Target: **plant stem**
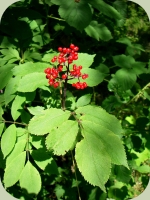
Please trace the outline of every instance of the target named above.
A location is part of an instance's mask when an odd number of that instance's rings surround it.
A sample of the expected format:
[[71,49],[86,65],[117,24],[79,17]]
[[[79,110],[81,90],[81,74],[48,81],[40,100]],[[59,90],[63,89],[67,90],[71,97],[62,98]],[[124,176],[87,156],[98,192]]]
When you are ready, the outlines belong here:
[[61,21],[65,21],[65,20],[55,17],[54,17],[50,15],[50,16],[47,17],[54,19]]
[[71,155],[74,169],[76,182],[77,182],[77,190],[79,198],[79,200],[81,200],[80,191],[79,192],[78,181],[76,171],[76,166],[73,155],[72,151],[71,150]]
[[[68,78],[66,78],[64,84],[64,89],[62,95],[62,108],[65,112],[65,104],[67,92],[67,86]],[[67,67],[66,65],[67,70],[66,73],[67,73],[67,77],[68,77],[69,69],[69,63]]]
[[29,126],[26,124],[13,121],[11,121],[1,120],[0,122],[7,123],[16,124],[25,126]]
[[143,88],[141,88],[143,89],[139,91],[127,104],[129,104],[134,101],[136,102],[143,94],[144,90],[146,90],[149,86],[150,88],[150,82]]

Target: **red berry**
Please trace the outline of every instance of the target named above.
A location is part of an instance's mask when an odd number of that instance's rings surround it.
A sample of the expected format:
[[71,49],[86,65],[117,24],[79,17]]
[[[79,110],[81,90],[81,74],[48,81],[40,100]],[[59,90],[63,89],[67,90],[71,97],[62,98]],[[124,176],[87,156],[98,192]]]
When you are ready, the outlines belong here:
[[79,46],[78,48],[77,46],[73,48],[74,51],[78,51],[79,50]]
[[67,51],[66,47],[65,49],[64,47],[62,51],[64,52],[62,53],[64,53],[68,52]]
[[51,72],[51,68],[47,68],[43,71],[47,74],[50,74]]
[[62,71],[63,67],[63,65],[59,65],[58,70],[60,73]]
[[53,58],[52,60],[51,58],[51,62],[54,62],[57,61]]
[[85,82],[83,82],[84,89],[85,88],[87,87],[87,83]]
[[67,77],[67,75],[65,74],[64,75],[63,73],[62,78],[64,81]]
[[54,88],[57,88],[59,86],[59,82],[54,82],[53,84]]
[[75,46],[74,44],[70,44],[70,48],[73,50]]
[[78,56],[74,56],[73,59],[76,60],[78,59]]
[[58,51],[61,52],[62,52],[62,47],[58,47]]
[[48,79],[52,76],[49,74],[48,74],[46,75],[46,79]]
[[55,80],[51,79],[49,81],[49,85],[53,85],[54,81]]
[[77,68],[76,64],[73,65],[73,70],[76,70]]

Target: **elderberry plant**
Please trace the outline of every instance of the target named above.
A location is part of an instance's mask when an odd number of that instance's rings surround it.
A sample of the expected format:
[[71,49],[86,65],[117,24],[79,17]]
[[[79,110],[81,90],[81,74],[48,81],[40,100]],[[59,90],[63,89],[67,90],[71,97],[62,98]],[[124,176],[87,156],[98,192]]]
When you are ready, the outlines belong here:
[[[111,169],[112,165],[123,165],[128,168],[125,151],[121,139],[123,131],[119,120],[114,116],[108,113],[100,107],[90,104],[90,101],[84,104],[77,103],[72,110],[65,107],[68,85],[71,84],[73,88],[82,91],[87,88],[98,84],[104,79],[98,70],[90,68],[95,55],[91,55],[83,53],[78,53],[79,48],[72,43],[69,48],[58,47],[59,54],[52,57],[50,61],[51,66],[47,68],[47,63],[41,62],[34,63],[28,62],[17,66],[9,65],[7,69],[11,70],[12,74],[8,81],[4,94],[7,98],[5,105],[12,101],[11,110],[11,115],[14,121],[7,121],[1,115],[1,123],[13,123],[5,129],[2,135],[1,144],[1,149],[6,162],[6,166],[3,180],[5,188],[9,188],[18,182],[21,188],[26,190],[30,194],[38,194],[42,186],[42,180],[38,169],[54,174],[59,172],[53,172],[58,168],[55,160],[55,156],[64,156],[70,151],[74,165],[75,173],[76,174],[77,167],[85,180],[94,186],[98,186],[106,193],[105,184],[108,180],[111,173]],[[51,98],[55,91],[60,91],[61,106],[59,108],[50,106],[32,106],[32,102],[35,96],[35,92],[40,87],[40,91],[46,91]],[[13,87],[13,91],[16,95],[12,96],[12,90],[9,89]],[[54,54],[50,53],[45,56],[50,56]],[[80,193],[78,188],[78,194],[80,198]],[[32,84],[28,81],[32,79]],[[44,62],[46,57],[43,57]],[[17,170],[15,165],[18,165]],[[75,174],[76,180],[77,182],[77,177]],[[32,162],[34,159],[34,165]]]

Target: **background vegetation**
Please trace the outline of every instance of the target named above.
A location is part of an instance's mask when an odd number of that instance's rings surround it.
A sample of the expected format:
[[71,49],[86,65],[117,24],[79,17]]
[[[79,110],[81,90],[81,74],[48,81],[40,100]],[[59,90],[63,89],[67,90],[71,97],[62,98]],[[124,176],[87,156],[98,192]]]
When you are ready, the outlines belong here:
[[[150,44],[149,40],[150,26],[148,18],[145,12],[139,5],[123,0],[88,1],[80,0],[72,0],[72,4],[65,0],[23,0],[10,6],[5,12],[2,18],[0,28],[0,135],[2,136],[4,131],[14,124],[19,128],[17,138],[23,135],[22,128],[22,124],[28,124],[34,113],[41,112],[41,107],[48,108],[60,108],[59,90],[45,89],[49,87],[36,84],[34,91],[29,89],[35,83],[32,78],[28,81],[29,87],[27,92],[23,88],[20,92],[17,89],[20,77],[24,75],[21,68],[32,64],[36,64],[40,69],[40,62],[42,67],[49,66],[51,58],[55,55],[59,46],[67,47],[72,43],[79,46],[80,52],[95,56],[90,69],[96,69],[100,75],[97,82],[93,82],[88,88],[82,91],[73,89],[69,86],[67,108],[70,109],[90,104],[99,106],[103,108],[109,113],[118,118],[123,128],[123,132],[122,141],[124,145],[130,170],[121,165],[112,165],[110,177],[106,184],[106,194],[98,186],[94,186],[85,181],[75,164],[70,151],[66,154],[62,156],[54,156],[55,163],[51,166],[50,170],[45,168],[39,164],[34,162],[36,154],[29,160],[39,171],[42,181],[42,188],[38,194],[29,194],[29,192],[21,189],[18,182],[12,186],[7,188],[7,191],[18,199],[41,199],[45,200],[64,199],[74,200],[79,198],[89,200],[122,199],[127,200],[135,197],[142,193],[148,184],[150,171],[150,96]],[[6,164],[10,160],[9,155],[4,158],[1,150],[0,152],[0,176],[3,181]],[[35,137],[31,142],[35,149],[41,148],[43,139]],[[7,139],[8,146],[11,145],[13,138]],[[32,110],[33,107],[37,107],[37,110]],[[76,11],[74,5],[78,6]],[[20,68],[13,68],[18,65]],[[24,81],[24,86],[28,83]],[[33,182],[32,185],[37,184]]]

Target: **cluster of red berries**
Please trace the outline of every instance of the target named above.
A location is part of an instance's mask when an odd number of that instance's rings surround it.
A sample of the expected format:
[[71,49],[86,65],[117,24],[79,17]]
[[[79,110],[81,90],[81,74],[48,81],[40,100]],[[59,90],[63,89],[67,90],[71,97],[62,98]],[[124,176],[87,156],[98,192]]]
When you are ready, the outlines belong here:
[[55,80],[59,77],[58,76],[59,70],[54,68],[48,68],[43,71],[46,73],[46,78],[49,79],[49,83],[48,81],[49,85],[50,85],[54,87],[55,88],[57,88],[59,86],[59,82]]
[[78,59],[78,55],[77,51],[79,50],[79,47],[78,47],[73,44],[72,45],[71,43],[70,48],[66,48],[58,47],[58,51],[60,52],[58,56],[59,57],[55,56],[53,57],[51,61],[51,62],[55,63],[53,62],[58,62],[60,64],[65,63],[67,60],[68,64],[70,64],[74,61],[72,60],[76,60]]
[[[78,54],[77,52],[79,49],[80,48],[71,43],[70,48],[65,48],[59,47],[58,50],[60,52],[58,56],[54,56],[51,61],[52,62],[58,62],[57,68],[54,67],[45,69],[44,71],[46,74],[46,78],[49,79],[49,85],[54,86],[52,87],[57,88],[59,85],[59,81],[64,80],[70,80],[76,78],[78,78],[78,82],[76,83],[74,83],[71,85],[77,89],[83,89],[87,87],[87,83],[85,82],[81,83],[80,80],[80,78],[84,79],[88,78],[88,74],[82,74],[81,72],[82,68],[81,64],[80,66],[78,66],[75,64],[74,64],[72,69],[70,70],[68,66],[74,61],[72,60],[77,60],[78,58]],[[63,67],[66,66],[66,70],[64,72]]]

